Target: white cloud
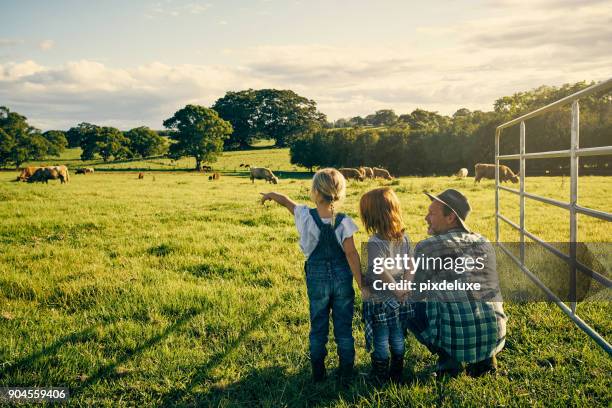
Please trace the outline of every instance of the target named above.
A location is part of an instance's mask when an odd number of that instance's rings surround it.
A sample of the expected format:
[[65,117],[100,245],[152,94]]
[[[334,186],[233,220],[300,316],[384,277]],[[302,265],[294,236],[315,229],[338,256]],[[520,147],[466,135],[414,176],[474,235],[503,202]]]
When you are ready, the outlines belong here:
[[145,13],[145,18],[154,18],[155,15],[161,16],[168,15],[173,17],[177,17],[181,15],[198,15],[207,12],[213,5],[209,3],[195,2],[190,2],[183,4],[175,4],[169,0],[164,3],[158,2],[151,7],[150,12]]
[[0,47],[6,47],[18,45],[24,42],[22,41],[24,40],[16,39],[4,38],[0,38]]
[[408,41],[401,47],[334,46],[322,44],[309,44],[223,49],[222,54],[233,61],[225,65],[175,65],[152,63],[131,68],[114,68],[98,62],[86,60],[69,62],[61,66],[43,66],[33,61],[0,64],[0,99],[11,108],[28,116],[33,124],[40,127],[68,128],[81,121],[112,125],[123,129],[144,124],[159,129],[162,121],[188,102],[209,106],[226,92],[252,88],[273,88],[290,89],[317,102],[319,109],[331,119],[369,114],[378,109],[391,108],[398,113],[407,113],[418,107],[450,115],[459,108],[490,110],[496,98],[545,84],[556,85],[583,80],[600,80],[609,78],[612,61],[608,48],[612,40],[612,6],[594,0],[570,12],[546,8],[547,3],[570,0],[534,0],[530,13],[507,13],[448,26],[421,27],[413,41],[427,44],[428,36],[435,36],[438,44],[453,44],[428,48],[411,45]]
[[55,42],[53,40],[47,39],[42,41],[39,44],[39,48],[44,51],[48,50],[54,47],[55,46]]

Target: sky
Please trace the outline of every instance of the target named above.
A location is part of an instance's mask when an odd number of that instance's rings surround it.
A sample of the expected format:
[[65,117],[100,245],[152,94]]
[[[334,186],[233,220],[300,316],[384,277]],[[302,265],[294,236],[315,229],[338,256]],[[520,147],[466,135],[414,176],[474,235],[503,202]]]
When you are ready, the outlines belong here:
[[380,109],[392,109],[400,115],[420,108],[449,115],[463,107],[473,110],[492,110],[495,99],[544,85],[558,86],[583,80],[598,81],[612,77],[612,0],[433,0],[428,2],[407,0],[264,0],[60,1],[0,0],[0,104],[27,117],[30,124],[44,130],[69,128],[83,121],[126,129],[144,125],[156,129],[177,110],[190,103],[210,106],[228,91],[268,88],[289,89],[314,101],[329,120],[368,115]]

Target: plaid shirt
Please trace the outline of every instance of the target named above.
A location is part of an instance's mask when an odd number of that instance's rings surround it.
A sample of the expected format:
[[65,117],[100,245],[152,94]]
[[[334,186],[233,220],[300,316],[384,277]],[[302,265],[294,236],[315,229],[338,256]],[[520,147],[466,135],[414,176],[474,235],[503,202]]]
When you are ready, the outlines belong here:
[[[448,302],[430,301],[426,302],[427,328],[420,334],[424,341],[445,351],[457,361],[468,362],[478,362],[494,355],[502,349],[505,343],[507,317],[504,313],[501,302],[469,301],[461,302]],[[452,229],[443,234],[433,236],[418,243],[415,248],[415,257],[422,255],[430,257],[456,256],[460,250],[469,252],[470,244],[476,244],[490,246],[490,242],[478,234],[466,232],[462,229]],[[434,273],[444,273],[444,271],[429,270],[425,271],[420,268],[415,272],[414,281],[418,283],[427,279],[427,275]]]
[[374,334],[374,326],[387,325],[391,323],[403,326],[403,322],[412,317],[414,312],[412,303],[406,302],[399,303],[395,298],[389,298],[383,302],[363,301],[362,319],[364,323],[364,332],[366,344],[366,349],[369,353],[372,350]]

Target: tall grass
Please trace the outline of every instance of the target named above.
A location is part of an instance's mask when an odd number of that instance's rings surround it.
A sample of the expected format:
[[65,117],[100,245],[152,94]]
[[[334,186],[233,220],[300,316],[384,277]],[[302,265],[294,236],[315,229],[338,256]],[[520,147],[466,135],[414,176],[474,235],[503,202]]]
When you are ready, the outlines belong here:
[[[430,378],[428,368],[436,359],[412,338],[408,338],[406,385],[373,387],[360,375],[349,389],[339,389],[332,380],[317,386],[309,381],[307,300],[303,276],[303,263],[292,218],[282,207],[258,204],[259,193],[272,187],[259,181],[252,185],[245,171],[232,171],[244,160],[261,166],[277,159],[280,170],[291,171],[285,148],[226,154],[215,167],[226,170],[219,181],[208,181],[206,175],[187,172],[147,172],[141,181],[131,172],[99,172],[92,175],[73,175],[70,185],[11,183],[16,174],[0,172],[0,386],[69,386],[73,405],[128,406],[161,405],[248,406],[460,406],[605,406],[610,404],[611,359],[552,304],[504,305],[509,316],[507,347],[500,355],[501,375],[476,379],[465,376],[439,383]],[[473,207],[468,223],[488,238],[494,238],[493,185],[489,180],[474,186],[472,179],[436,178],[402,178],[394,186],[402,202],[406,226],[413,242],[426,237],[425,213],[429,202],[422,190],[438,192],[451,186],[466,193]],[[548,207],[527,207],[528,228],[550,240],[566,240],[567,215],[552,213]],[[609,205],[610,178],[588,177],[581,180],[581,204],[602,209]],[[610,339],[610,303],[590,303],[578,306],[579,313]],[[343,210],[357,220],[357,203],[362,193],[385,182],[371,181],[363,183],[350,182]],[[282,178],[274,188],[302,201],[308,199],[309,180],[305,178]],[[589,220],[579,229],[585,241],[612,242],[609,225]],[[553,197],[561,191],[561,178],[528,178],[530,191]],[[354,319],[358,370],[365,373],[369,366],[358,309]],[[337,363],[332,340],[328,365],[333,368]],[[517,213],[518,202],[508,202],[504,210]],[[362,230],[356,236],[358,243],[368,239]]]

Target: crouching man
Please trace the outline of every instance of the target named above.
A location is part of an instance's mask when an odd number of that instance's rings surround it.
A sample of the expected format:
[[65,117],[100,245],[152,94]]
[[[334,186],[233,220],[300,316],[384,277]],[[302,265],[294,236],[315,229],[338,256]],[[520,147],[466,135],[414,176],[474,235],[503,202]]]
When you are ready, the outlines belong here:
[[[439,356],[436,371],[438,376],[446,375],[455,376],[461,372],[465,362],[468,374],[475,376],[495,372],[497,368],[496,354],[504,347],[507,317],[504,313],[497,278],[494,252],[489,240],[469,230],[465,221],[471,209],[466,196],[450,188],[437,196],[426,193],[431,200],[426,219],[430,237],[418,243],[414,249],[415,271],[412,280],[417,288],[430,286],[434,288],[421,291],[414,304],[414,312],[403,321],[407,329],[433,353]],[[437,290],[435,285],[443,281],[460,288],[455,291]],[[468,262],[473,269],[466,274],[465,266]]]

